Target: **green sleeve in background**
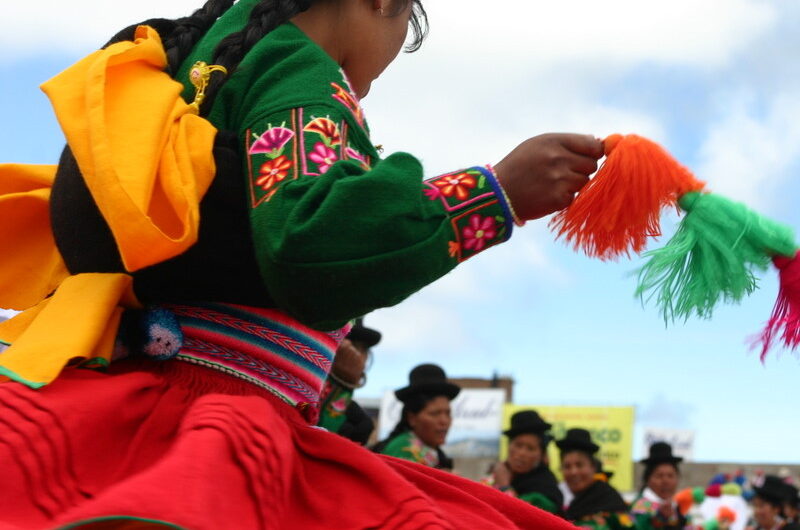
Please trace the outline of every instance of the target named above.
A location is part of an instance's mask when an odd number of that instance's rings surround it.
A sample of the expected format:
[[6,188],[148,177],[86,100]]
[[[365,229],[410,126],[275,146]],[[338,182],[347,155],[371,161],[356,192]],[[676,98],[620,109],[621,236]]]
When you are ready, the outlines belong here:
[[530,492],[530,493],[519,495],[518,498],[541,509],[551,513],[557,513],[560,508],[558,505],[546,496],[538,492]]

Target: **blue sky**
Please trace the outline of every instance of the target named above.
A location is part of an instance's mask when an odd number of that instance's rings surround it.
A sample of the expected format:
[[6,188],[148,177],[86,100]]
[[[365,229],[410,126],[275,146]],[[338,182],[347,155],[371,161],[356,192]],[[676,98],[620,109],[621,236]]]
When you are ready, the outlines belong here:
[[[569,0],[542,7],[538,2],[490,4],[476,0],[429,0],[433,33],[421,52],[401,58],[378,80],[365,104],[375,140],[390,151],[406,150],[422,158],[430,175],[478,163],[496,162],[524,138],[551,131],[576,131],[602,136],[614,132],[636,132],[659,141],[718,191],[800,230],[797,177],[800,165],[800,37],[792,26],[800,15],[800,5],[776,0],[678,0],[671,2],[620,0],[603,3]],[[665,328],[657,311],[633,298],[637,260],[602,263],[578,254],[554,240],[543,220],[517,231],[510,242],[479,256],[399,306],[375,312],[366,321],[385,333],[362,396],[378,397],[384,390],[404,385],[408,370],[420,362],[437,361],[453,376],[489,376],[495,371],[515,377],[517,403],[636,405],[638,425],[696,429],[696,459],[800,463],[800,424],[797,420],[800,361],[796,354],[772,355],[763,366],[747,349],[746,337],[758,331],[771,310],[776,291],[775,274],[764,274],[761,290],[738,306],[719,308],[712,321],[694,321]],[[155,15],[179,15],[196,6],[194,0],[175,0],[167,7],[150,0],[109,13],[93,0],[68,8],[53,0],[44,6],[53,16],[41,18],[42,7],[11,7],[9,30],[0,37],[0,117],[0,161],[54,163],[62,145],[59,130],[37,85],[70,64],[127,22]],[[30,37],[45,30],[59,46],[52,48]]]

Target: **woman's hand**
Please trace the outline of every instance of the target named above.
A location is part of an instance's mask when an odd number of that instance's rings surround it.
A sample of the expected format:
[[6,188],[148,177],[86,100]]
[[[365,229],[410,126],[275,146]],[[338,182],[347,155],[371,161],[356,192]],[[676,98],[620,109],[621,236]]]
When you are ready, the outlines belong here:
[[512,479],[512,475],[510,470],[505,462],[498,462],[493,468],[492,472],[494,479],[494,484],[493,484],[495,488],[505,488],[509,487]]
[[676,515],[674,507],[671,499],[667,500],[659,506],[658,510],[662,517],[666,519],[670,519]]
[[568,207],[576,194],[588,181],[591,174],[597,171],[597,161],[604,155],[603,142],[590,135],[570,134],[553,134],[539,135],[522,143],[500,162],[495,167],[497,177],[508,195],[517,216],[522,220],[537,219]]

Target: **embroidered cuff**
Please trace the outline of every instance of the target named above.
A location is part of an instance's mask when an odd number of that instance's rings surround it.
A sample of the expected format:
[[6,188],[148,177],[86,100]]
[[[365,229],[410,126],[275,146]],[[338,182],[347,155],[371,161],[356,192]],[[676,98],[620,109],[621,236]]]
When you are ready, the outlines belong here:
[[435,177],[424,182],[424,193],[432,201],[440,201],[450,220],[453,230],[454,240],[449,242],[449,255],[460,263],[485,250],[510,238],[513,228],[513,216],[508,202],[492,170],[488,167],[477,166]]

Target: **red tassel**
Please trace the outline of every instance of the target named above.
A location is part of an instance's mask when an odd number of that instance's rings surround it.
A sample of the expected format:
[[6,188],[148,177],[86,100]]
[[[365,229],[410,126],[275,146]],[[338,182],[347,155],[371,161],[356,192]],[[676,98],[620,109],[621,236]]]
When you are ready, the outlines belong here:
[[598,172],[577,196],[572,205],[554,217],[550,225],[558,234],[590,256],[608,259],[644,250],[648,237],[661,235],[660,223],[661,211],[664,206],[677,206],[677,200],[685,193],[702,190],[705,184],[698,180],[658,144],[637,135],[623,136],[616,134],[605,139],[606,160]]
[[780,272],[780,285],[778,298],[775,304],[771,317],[756,344],[761,344],[762,348],[760,358],[762,363],[778,337],[782,340],[784,346],[792,350],[796,349],[800,343],[800,252],[792,258],[777,256],[773,258],[773,262]]

